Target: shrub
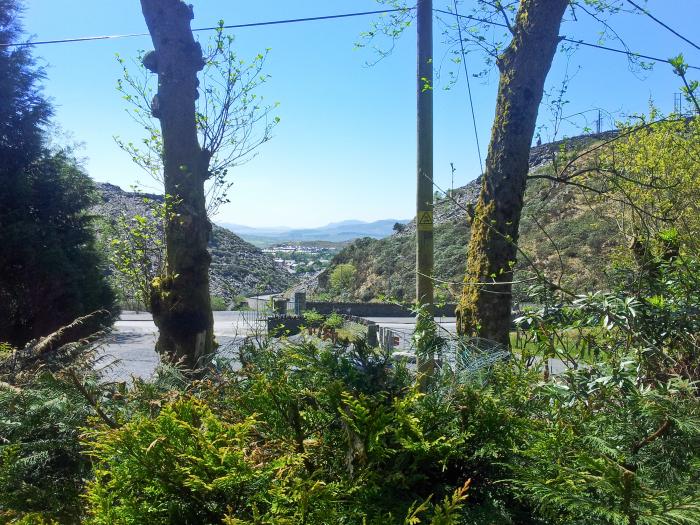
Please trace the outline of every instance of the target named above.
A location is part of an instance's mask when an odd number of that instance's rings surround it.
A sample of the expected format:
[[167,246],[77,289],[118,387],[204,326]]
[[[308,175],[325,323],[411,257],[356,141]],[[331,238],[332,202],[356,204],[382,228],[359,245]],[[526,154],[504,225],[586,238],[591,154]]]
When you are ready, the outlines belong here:
[[315,310],[309,310],[302,313],[303,317],[306,324],[309,327],[315,328],[320,326],[324,323],[325,317],[319,313]]
[[211,306],[213,311],[225,311],[229,309],[227,301],[223,298],[218,296],[211,296]]
[[336,330],[342,327],[344,323],[343,317],[339,314],[334,312],[328,316],[324,323],[324,327],[332,330]]
[[347,293],[351,291],[355,282],[357,271],[356,267],[353,264],[347,263],[337,265],[331,272],[329,279],[331,288],[337,293]]
[[[154,415],[140,414],[117,430],[104,428],[86,433],[86,443],[95,462],[94,476],[87,493],[89,523],[310,523],[402,523],[407,515],[437,523],[456,523],[466,499],[465,469],[448,467],[459,460],[463,437],[440,424],[444,417],[454,422],[458,419],[451,404],[438,411],[410,386],[410,377],[404,368],[390,366],[389,356],[358,343],[354,350],[303,345],[272,345],[242,350],[243,370],[237,375],[220,377],[220,382],[199,382],[187,396],[179,396]],[[431,494],[443,502],[436,506],[429,501]]]
[[[80,496],[91,471],[90,461],[84,454],[79,440],[81,429],[92,424],[98,409],[107,418],[99,405],[106,401],[106,393],[99,385],[100,375],[95,370],[104,366],[103,359],[94,343],[101,333],[91,335],[105,319],[106,311],[81,318],[48,337],[21,349],[12,349],[6,345],[0,345],[0,522],[35,524],[61,523],[67,525],[80,522],[82,503]],[[78,342],[69,343],[68,340],[80,338]]]
[[[54,376],[49,371],[43,371],[28,383],[23,384],[19,387],[0,382],[0,510],[0,522],[5,518],[25,519],[19,523],[49,523],[53,517],[64,523],[77,523],[81,505],[80,497],[83,487],[83,480],[90,476],[90,463],[82,453],[79,441],[80,428],[87,425],[93,410],[72,384]],[[40,516],[48,520],[40,522]]]
[[700,481],[696,467],[700,445],[700,410],[697,387],[676,377],[665,383],[645,380],[638,375],[638,364],[633,358],[616,365],[600,365],[573,371],[535,389],[532,417],[535,422],[526,445],[511,464],[513,478],[510,482],[523,499],[533,501],[544,517],[566,523],[633,524],[676,524],[697,523],[700,519],[700,502],[697,491]]
[[257,460],[255,446],[251,444],[255,420],[251,418],[233,424],[221,420],[203,402],[190,398],[183,398],[167,406],[154,418],[140,416],[118,429],[104,429],[88,433],[89,453],[95,462],[94,477],[88,487],[87,497],[91,524],[141,523],[156,524],[181,523],[219,523],[229,508],[251,508],[259,489],[268,484],[264,470],[255,467]]

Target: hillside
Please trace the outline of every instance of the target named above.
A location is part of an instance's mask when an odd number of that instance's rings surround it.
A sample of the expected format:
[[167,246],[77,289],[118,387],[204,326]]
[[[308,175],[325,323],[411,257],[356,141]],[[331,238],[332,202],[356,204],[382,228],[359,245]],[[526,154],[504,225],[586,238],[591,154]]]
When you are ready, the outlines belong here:
[[[212,258],[210,273],[212,295],[230,299],[237,295],[246,295],[277,292],[293,285],[293,278],[286,270],[274,262],[273,258],[228,230],[214,224],[209,247]],[[144,197],[160,201],[162,196],[141,193],[127,192],[115,185],[97,182],[96,186],[102,198],[102,202],[93,209],[96,214],[110,220],[114,220],[122,213],[130,217],[138,214],[148,216],[148,210],[143,201]]]
[[[589,290],[604,286],[606,278],[601,269],[605,266],[601,263],[621,242],[616,225],[605,203],[594,200],[573,186],[555,184],[541,179],[529,181],[520,230],[520,246],[534,263],[555,281],[561,274],[562,282],[577,290]],[[349,292],[350,299],[369,301],[385,296],[411,302],[415,296],[415,219],[402,231],[380,240],[365,238],[356,240],[337,255],[326,272],[319,275],[318,280],[307,287],[310,293],[333,296],[335,292],[330,289],[328,281],[333,267],[345,263],[352,263],[357,269],[355,284]],[[436,201],[434,211],[435,277],[442,282],[436,282],[436,296],[449,300],[459,292],[466,260],[466,249],[470,234],[466,209],[475,204],[479,194],[481,182],[479,178]],[[532,148],[529,166],[532,174],[550,169],[551,156],[563,145],[559,142]],[[601,137],[585,136],[566,141],[565,147],[577,149]],[[515,286],[515,296],[525,300],[526,286]],[[523,269],[523,260],[520,256],[518,268]]]

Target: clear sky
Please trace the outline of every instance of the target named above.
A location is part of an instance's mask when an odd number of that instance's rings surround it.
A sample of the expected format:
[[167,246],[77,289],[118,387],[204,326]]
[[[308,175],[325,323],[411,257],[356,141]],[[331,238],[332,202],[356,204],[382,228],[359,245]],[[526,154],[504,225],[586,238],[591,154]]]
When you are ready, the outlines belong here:
[[[364,64],[377,58],[369,49],[354,49],[360,33],[370,27],[372,16],[242,29],[235,31],[240,57],[246,58],[271,47],[266,73],[272,76],[262,92],[267,101],[281,103],[275,113],[282,119],[271,141],[262,146],[256,159],[230,172],[235,183],[228,203],[214,220],[257,226],[315,226],[346,219],[370,220],[413,217],[415,202],[415,38],[412,28],[403,35],[390,56],[370,68]],[[127,39],[38,46],[33,52],[48,65],[45,90],[56,106],[56,122],[85,145],[86,167],[94,179],[128,187],[138,182],[149,188],[155,185],[116,145],[112,136],[138,141],[143,131],[129,119],[115,85],[121,73],[114,54],[130,57],[152,48],[148,36]],[[582,48],[569,60],[559,53],[550,74],[548,88],[557,89],[568,70],[572,76],[565,111],[568,115],[600,107],[618,117],[646,110],[651,97],[663,112],[671,112],[679,83],[668,65],[659,63],[649,72],[631,71],[624,55]],[[138,0],[26,0],[25,30],[39,40],[146,31]],[[435,88],[435,181],[445,188],[451,186],[451,162],[456,167],[455,187],[478,176],[479,165],[463,75],[449,92],[443,79]],[[374,0],[270,0],[266,1],[194,0],[195,16],[193,27],[212,26],[220,19],[233,24],[380,9]],[[609,20],[633,51],[666,58],[683,51],[688,63],[700,66],[700,52],[643,16],[622,13]],[[700,18],[700,0],[651,0],[646,4],[655,15],[690,39],[697,39],[697,22]],[[498,77],[495,72],[472,82],[482,154],[485,158],[493,115]],[[601,26],[580,12],[576,21],[567,21],[561,31],[565,36],[597,42]],[[441,25],[435,21],[435,61],[445,72],[451,67],[446,47],[441,44]],[[469,55],[470,66],[474,72],[482,68],[483,56],[475,52]],[[552,115],[545,105],[540,109],[540,123],[549,124]],[[566,125],[558,134],[578,134],[575,127]],[[446,8],[452,2],[434,0],[434,8]],[[466,13],[474,0],[466,0],[461,9]],[[608,39],[608,46],[621,46]],[[598,113],[587,113],[592,121]],[[700,78],[700,70],[690,76]],[[543,140],[552,133],[551,125]]]

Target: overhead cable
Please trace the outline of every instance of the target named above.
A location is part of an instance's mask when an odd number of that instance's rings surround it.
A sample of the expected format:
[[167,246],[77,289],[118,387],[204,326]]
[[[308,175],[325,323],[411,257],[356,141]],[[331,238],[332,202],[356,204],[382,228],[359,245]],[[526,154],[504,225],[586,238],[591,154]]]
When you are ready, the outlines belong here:
[[640,6],[631,0],[627,0],[627,2],[657,23],[687,43],[700,50],[700,46],[696,44],[654,16],[651,12],[644,8]]
[[[213,31],[219,29],[236,29],[315,21],[319,21],[397,12],[403,12],[415,8],[397,8],[391,9],[357,12],[320,16],[239,24],[198,28],[191,30],[195,32]],[[150,33],[131,33],[127,34],[104,35],[39,41],[0,43],[0,48],[31,46],[104,40],[108,40],[148,36]],[[671,64],[670,60],[634,52],[591,43],[581,40],[573,39],[565,37],[561,40],[580,45],[626,55],[630,57],[639,58]],[[439,9],[432,9],[436,12],[461,18],[492,25],[507,28],[505,24],[499,23],[484,19]],[[700,70],[700,66],[687,65],[689,69]]]
[[[287,19],[239,24],[198,28],[192,29],[193,32],[200,32],[211,31],[221,29],[234,29],[275,25],[294,23],[326,20],[391,13],[406,10],[398,8],[399,9],[392,9],[347,13],[303,18]],[[0,47],[9,47],[32,46],[65,43],[117,39],[147,36],[150,34],[146,32],[144,33],[136,33],[94,36],[38,41],[7,43],[0,43]]]
[[[562,37],[561,40],[571,43],[625,55],[635,58],[640,58],[664,63],[671,64],[670,60],[630,51],[592,43],[577,39],[573,39],[566,37]],[[434,11],[444,14],[454,16],[458,18],[465,19],[488,24],[499,27],[508,28],[506,24],[478,18],[468,15],[458,14],[446,10],[434,9]],[[687,65],[689,69],[700,70],[700,66]]]

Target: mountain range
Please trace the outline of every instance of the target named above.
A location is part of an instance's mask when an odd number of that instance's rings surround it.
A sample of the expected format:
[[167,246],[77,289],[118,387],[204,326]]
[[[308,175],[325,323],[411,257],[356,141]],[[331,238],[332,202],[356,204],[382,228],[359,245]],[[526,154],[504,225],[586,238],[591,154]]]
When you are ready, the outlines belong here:
[[222,227],[226,228],[248,241],[256,244],[260,243],[265,244],[295,241],[312,241],[345,242],[360,238],[369,237],[379,239],[392,235],[396,223],[407,224],[408,220],[385,219],[371,222],[355,220],[348,220],[330,223],[324,226],[313,228],[300,228],[296,229],[284,227],[259,228],[229,223],[219,223]]

